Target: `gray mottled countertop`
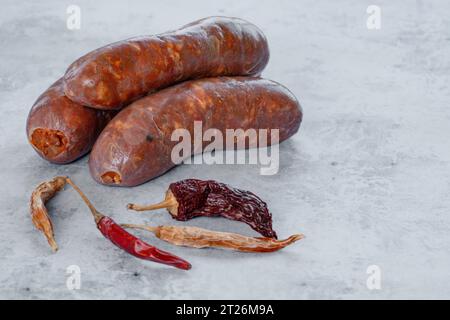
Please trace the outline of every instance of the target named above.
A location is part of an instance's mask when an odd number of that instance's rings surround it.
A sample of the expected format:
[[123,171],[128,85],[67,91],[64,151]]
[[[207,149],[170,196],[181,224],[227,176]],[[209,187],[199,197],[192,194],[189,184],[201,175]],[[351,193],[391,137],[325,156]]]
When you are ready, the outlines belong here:
[[[366,27],[368,1],[137,1],[129,2],[91,1],[68,1],[22,2],[2,0],[0,14],[0,176],[0,298],[110,298],[117,299],[236,298],[311,299],[324,298],[450,298],[450,105],[450,4],[446,1],[376,1],[381,10],[381,30],[371,30]],[[281,168],[276,176],[261,176],[256,166],[186,165],[180,166],[161,177],[136,188],[108,188],[95,183],[89,176],[86,157],[69,165],[52,165],[39,158],[25,140],[25,122],[29,109],[39,94],[62,75],[69,63],[86,52],[110,42],[141,34],[151,34],[173,29],[196,19],[212,15],[238,16],[254,22],[267,34],[271,49],[271,60],[263,75],[286,85],[297,95],[306,113],[299,133],[280,147]],[[68,190],[54,199],[50,204],[60,250],[56,255],[51,253],[44,238],[31,225],[28,209],[29,193],[38,183],[58,174],[70,175],[88,193],[95,204],[118,221],[160,224],[180,224],[163,211],[145,214],[133,214],[124,208],[129,201],[152,202],[159,200],[170,182],[189,177],[216,179],[254,192],[267,201],[274,216],[274,225],[281,238],[300,231],[306,234],[306,239],[277,253],[262,255],[173,247],[149,236],[149,241],[188,259],[195,267],[188,272],[135,259],[115,248],[96,231],[90,215],[75,193]],[[187,223],[218,230],[231,230],[253,235],[248,226],[222,219],[199,218]],[[71,3],[81,7],[81,30],[66,29],[66,9]],[[67,289],[67,267],[77,265],[81,271],[81,287],[76,291]],[[379,279],[380,287],[367,285]]]

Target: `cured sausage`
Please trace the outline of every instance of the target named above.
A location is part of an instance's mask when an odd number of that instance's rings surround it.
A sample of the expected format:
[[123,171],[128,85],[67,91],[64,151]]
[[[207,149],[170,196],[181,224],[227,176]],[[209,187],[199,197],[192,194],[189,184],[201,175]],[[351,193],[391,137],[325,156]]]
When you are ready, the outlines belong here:
[[147,93],[188,79],[221,76],[259,75],[268,62],[269,56],[268,44],[264,35],[255,25],[238,18],[210,17],[189,24],[178,30],[157,35],[137,37],[111,44],[93,51],[80,58],[69,67],[64,77],[65,95],[77,103],[99,109],[119,109]]
[[39,97],[32,107],[28,116],[26,128],[28,140],[31,145],[42,158],[54,163],[63,164],[71,162],[87,153],[91,148],[103,128],[116,112],[96,110],[82,106],[68,99],[64,94],[62,79],[59,79]]
[[[268,129],[267,145],[270,145],[271,130],[279,129],[279,142],[287,139],[298,131],[302,118],[302,110],[295,96],[287,89],[281,85],[272,81],[254,77],[218,77],[187,81],[143,98],[133,103],[117,115],[105,128],[97,140],[90,155],[89,164],[91,174],[96,181],[107,185],[132,186],[141,184],[160,175],[176,165],[171,158],[172,149],[180,141],[172,141],[172,134],[175,129],[186,128],[192,138],[194,135],[194,121],[202,121],[202,133],[210,128],[219,130],[225,136],[225,129]],[[257,144],[253,141],[248,143],[245,147],[253,147]],[[203,150],[195,150],[191,153],[198,153]],[[186,158],[192,155],[186,154]],[[203,143],[203,147],[208,143]]]
[[37,153],[43,158],[54,163],[63,164],[71,162],[75,160],[89,152],[101,131],[117,112],[97,110],[80,105],[67,98],[64,94],[62,79],[59,79],[39,97],[32,107],[28,116],[26,128],[28,140]]

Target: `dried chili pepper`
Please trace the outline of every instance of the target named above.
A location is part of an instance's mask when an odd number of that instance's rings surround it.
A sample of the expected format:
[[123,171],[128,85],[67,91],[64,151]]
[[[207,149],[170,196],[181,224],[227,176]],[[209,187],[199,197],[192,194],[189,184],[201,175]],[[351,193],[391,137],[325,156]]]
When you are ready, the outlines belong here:
[[66,177],[58,176],[49,181],[43,182],[36,187],[31,196],[30,205],[30,210],[33,223],[37,229],[44,233],[50,246],[55,253],[58,249],[57,243],[54,238],[53,226],[47,210],[45,206],[46,202],[52,198],[65,186],[66,182]]
[[284,240],[276,240],[272,238],[268,238],[258,237],[260,238],[249,237],[237,234],[224,232],[218,232],[195,227],[185,226],[181,227],[175,226],[159,226],[155,227],[142,225],[126,224],[120,226],[127,228],[135,228],[149,231],[153,233],[160,239],[176,245],[200,248],[213,247],[231,249],[244,252],[271,252],[279,250],[303,238],[303,234],[295,234]]
[[169,188],[166,194],[165,200],[157,204],[145,206],[133,204],[128,204],[127,208],[138,211],[152,210],[166,207],[174,219],[185,221],[198,216],[221,216],[233,220],[240,221],[245,223],[265,237],[277,239],[277,235],[272,228],[272,217],[265,202],[251,192],[233,188],[223,183],[210,180],[206,181],[195,179],[188,179],[170,184]]
[[188,262],[170,253],[161,250],[143,241],[129,233],[116,223],[111,218],[100,213],[91,203],[82,191],[67,177],[67,182],[77,191],[90,210],[93,215],[98,228],[102,234],[118,247],[132,255],[139,258],[173,266],[185,270],[191,269],[191,264]]

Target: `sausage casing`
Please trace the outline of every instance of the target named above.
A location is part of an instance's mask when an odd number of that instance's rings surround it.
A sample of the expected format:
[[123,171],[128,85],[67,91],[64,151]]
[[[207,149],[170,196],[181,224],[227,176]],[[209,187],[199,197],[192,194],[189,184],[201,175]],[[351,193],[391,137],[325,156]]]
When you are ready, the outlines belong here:
[[42,94],[33,105],[28,116],[26,127],[28,140],[39,155],[43,158],[54,163],[63,164],[71,162],[87,153],[91,148],[103,128],[116,112],[97,110],[82,106],[68,99],[64,94],[62,79],[59,79]]
[[[280,142],[290,137],[298,131],[302,118],[302,110],[296,98],[288,89],[273,81],[250,77],[219,77],[187,81],[145,97],[133,103],[117,115],[105,128],[97,140],[90,155],[89,164],[91,174],[96,181],[107,185],[132,186],[141,184],[165,172],[174,166],[171,157],[172,149],[179,141],[172,141],[171,136],[175,129],[186,128],[194,138],[194,121],[202,121],[203,132],[210,128],[221,130],[225,138],[225,129],[268,129],[267,145],[270,145],[271,129],[278,129]],[[198,153],[203,150],[195,150],[191,153]]]
[[149,92],[189,79],[219,76],[258,75],[265,67],[269,58],[269,50],[265,36],[255,25],[238,18],[210,17],[189,24],[178,30],[157,35],[137,37],[111,44],[93,51],[80,58],[69,67],[64,77],[65,90],[66,96],[77,103],[99,109],[119,109]]

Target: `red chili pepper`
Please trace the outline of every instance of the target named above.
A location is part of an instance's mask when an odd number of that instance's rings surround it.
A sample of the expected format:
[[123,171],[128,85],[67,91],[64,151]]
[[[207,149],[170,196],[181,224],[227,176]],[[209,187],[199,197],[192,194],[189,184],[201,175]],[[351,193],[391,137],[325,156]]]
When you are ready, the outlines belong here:
[[172,254],[159,249],[150,245],[129,233],[116,223],[109,217],[104,216],[98,224],[98,227],[104,236],[111,240],[115,245],[129,253],[139,258],[169,265],[182,269],[187,270],[191,269],[191,264],[188,262]]
[[190,263],[170,253],[161,250],[143,241],[126,231],[111,218],[100,213],[91,203],[81,190],[67,177],[67,182],[77,191],[90,210],[93,215],[98,228],[102,234],[118,247],[132,255],[139,258],[173,266],[184,270],[188,270],[192,267]]

